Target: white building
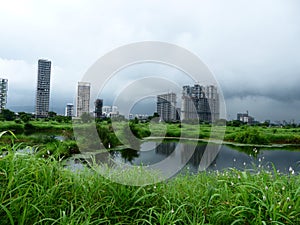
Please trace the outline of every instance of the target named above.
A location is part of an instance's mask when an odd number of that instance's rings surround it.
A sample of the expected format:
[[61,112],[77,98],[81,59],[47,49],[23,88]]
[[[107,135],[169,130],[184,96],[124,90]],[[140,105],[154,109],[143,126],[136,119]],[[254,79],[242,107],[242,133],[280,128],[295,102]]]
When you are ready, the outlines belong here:
[[74,105],[72,103],[68,103],[66,106],[65,111],[65,116],[69,117],[73,117],[74,115]]
[[107,117],[118,117],[119,115],[118,107],[116,106],[103,106],[102,109],[103,115]]

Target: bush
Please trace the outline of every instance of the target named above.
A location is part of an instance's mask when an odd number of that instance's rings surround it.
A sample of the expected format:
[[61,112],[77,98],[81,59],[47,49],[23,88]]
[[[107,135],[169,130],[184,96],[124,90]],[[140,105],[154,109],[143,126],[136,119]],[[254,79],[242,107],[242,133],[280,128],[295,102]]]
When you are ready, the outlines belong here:
[[9,130],[16,134],[22,134],[24,132],[24,128],[23,124],[16,123],[12,121],[13,122],[5,122],[1,124],[0,129],[0,133],[1,131],[5,131]]
[[266,137],[262,136],[258,130],[256,129],[245,129],[247,130],[239,133],[238,133],[234,139],[235,142],[247,144],[268,144],[269,142],[269,141]]

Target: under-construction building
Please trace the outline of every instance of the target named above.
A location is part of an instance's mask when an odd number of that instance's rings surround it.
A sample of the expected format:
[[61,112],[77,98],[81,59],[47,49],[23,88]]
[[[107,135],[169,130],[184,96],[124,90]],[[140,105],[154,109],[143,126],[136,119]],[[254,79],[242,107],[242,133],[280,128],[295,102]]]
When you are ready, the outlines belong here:
[[200,121],[208,122],[212,122],[218,119],[220,115],[219,110],[219,96],[216,87],[212,85],[208,86],[202,86],[198,84],[193,85],[195,86],[183,86],[182,100],[181,115],[181,120],[187,120],[196,119]]

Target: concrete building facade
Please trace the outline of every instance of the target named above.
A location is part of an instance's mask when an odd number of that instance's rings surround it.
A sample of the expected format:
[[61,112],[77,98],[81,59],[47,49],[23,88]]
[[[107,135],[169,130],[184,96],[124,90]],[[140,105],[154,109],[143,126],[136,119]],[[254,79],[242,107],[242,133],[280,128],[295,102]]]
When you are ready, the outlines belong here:
[[245,113],[238,113],[237,116],[237,120],[242,122],[245,123],[250,124],[248,125],[253,125],[255,121],[254,117],[250,116],[248,112],[248,111]]
[[194,120],[196,119],[200,121],[212,122],[218,119],[220,115],[219,110],[219,96],[216,87],[212,85],[208,86],[204,86],[197,84],[193,86],[183,86],[182,98],[181,117],[182,120]]
[[157,112],[160,118],[160,121],[170,122],[171,121],[176,121],[177,118],[176,113],[176,102],[177,104],[176,98],[176,94],[174,93],[169,93],[165,94],[162,94],[157,96]]
[[35,110],[36,118],[44,118],[48,117],[49,108],[50,94],[50,87],[51,67],[51,61],[50,61],[43,59],[39,59],[38,62],[38,76],[37,80],[36,101],[36,105]]
[[73,117],[74,115],[74,107],[73,103],[69,103],[66,105],[65,112],[65,116],[69,117]]
[[1,113],[2,109],[6,108],[7,99],[8,85],[8,80],[6,79],[0,78],[0,111]]
[[76,116],[78,117],[82,117],[80,116],[84,113],[89,113],[90,107],[90,87],[91,89],[90,83],[86,82],[78,82],[77,96],[77,100],[76,107],[77,105]]

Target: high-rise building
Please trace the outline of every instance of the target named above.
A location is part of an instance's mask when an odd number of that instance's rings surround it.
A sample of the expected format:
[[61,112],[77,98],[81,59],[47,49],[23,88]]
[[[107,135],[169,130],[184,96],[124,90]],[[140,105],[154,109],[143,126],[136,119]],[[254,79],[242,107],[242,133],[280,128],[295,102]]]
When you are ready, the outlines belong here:
[[66,106],[65,111],[65,116],[69,117],[73,117],[74,115],[74,105],[72,103],[68,103]]
[[38,77],[37,81],[36,102],[36,109],[35,107],[36,114],[36,118],[44,118],[48,117],[49,108],[50,92],[50,85],[51,65],[51,61],[50,61],[42,59],[38,60]]
[[8,84],[8,80],[6,79],[0,78],[0,112],[6,107],[7,99]]
[[195,86],[183,86],[182,100],[181,117],[182,120],[196,119],[200,121],[211,122],[219,119],[219,96],[216,87],[212,85],[208,86],[202,86],[198,84],[193,85]]
[[102,111],[103,103],[103,99],[96,99],[95,104],[95,118],[99,118],[102,117]]
[[169,122],[170,121],[176,121],[176,94],[174,93],[169,93],[165,94],[162,94],[157,96],[157,112],[160,117],[160,120],[163,121]]
[[77,117],[79,117],[84,113],[89,113],[90,107],[90,83],[86,82],[78,82],[77,100]]

